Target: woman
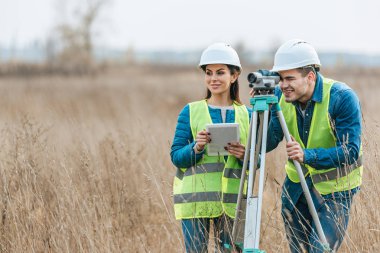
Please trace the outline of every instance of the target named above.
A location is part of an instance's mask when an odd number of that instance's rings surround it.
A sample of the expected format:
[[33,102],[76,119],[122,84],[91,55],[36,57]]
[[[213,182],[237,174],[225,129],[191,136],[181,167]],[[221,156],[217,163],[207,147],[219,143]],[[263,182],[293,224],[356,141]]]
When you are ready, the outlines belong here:
[[[179,115],[173,143],[171,149],[171,158],[173,163],[177,168],[177,173],[173,184],[175,214],[177,219],[181,220],[183,233],[187,252],[207,252],[210,224],[213,223],[215,242],[216,248],[223,252],[223,245],[230,242],[230,234],[234,217],[240,181],[241,170],[249,128],[249,110],[240,102],[238,78],[241,72],[241,65],[236,51],[230,46],[223,43],[217,43],[208,47],[202,54],[199,65],[205,74],[205,82],[207,89],[207,94],[204,100],[193,102],[185,106]],[[212,136],[205,130],[205,126],[211,123],[239,123],[240,142],[230,143],[225,148],[229,153],[228,157],[207,156],[207,143],[212,142]]]

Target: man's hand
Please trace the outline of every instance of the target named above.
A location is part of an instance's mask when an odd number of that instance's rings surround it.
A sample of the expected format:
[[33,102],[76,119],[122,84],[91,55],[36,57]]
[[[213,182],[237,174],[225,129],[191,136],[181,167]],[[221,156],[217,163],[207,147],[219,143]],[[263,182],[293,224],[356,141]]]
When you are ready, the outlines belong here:
[[286,147],[288,158],[300,162],[298,163],[303,163],[304,159],[304,152],[301,146],[298,142],[296,142],[292,135],[291,137],[291,141],[287,142]]
[[252,88],[249,93],[250,97],[254,97],[255,93],[254,89]]

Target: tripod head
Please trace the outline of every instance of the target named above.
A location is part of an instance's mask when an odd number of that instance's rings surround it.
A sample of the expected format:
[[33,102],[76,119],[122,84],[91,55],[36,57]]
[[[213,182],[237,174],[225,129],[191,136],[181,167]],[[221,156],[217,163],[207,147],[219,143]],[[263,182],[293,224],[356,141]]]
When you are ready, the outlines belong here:
[[257,95],[264,95],[273,94],[274,92],[275,86],[279,83],[280,79],[280,77],[273,72],[268,72],[269,75],[264,75],[261,73],[262,71],[260,72],[252,72],[248,74],[247,78],[249,83],[249,87],[252,88]]

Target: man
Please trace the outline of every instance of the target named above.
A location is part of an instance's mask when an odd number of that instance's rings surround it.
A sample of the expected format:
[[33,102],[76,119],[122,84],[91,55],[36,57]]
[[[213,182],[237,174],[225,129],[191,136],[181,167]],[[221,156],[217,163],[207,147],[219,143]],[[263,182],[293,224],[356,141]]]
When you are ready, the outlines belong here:
[[[315,49],[307,42],[296,39],[284,43],[276,52],[272,73],[277,72],[280,77],[280,83],[274,92],[278,97],[292,140],[286,144],[288,159],[285,167],[287,175],[282,190],[282,214],[291,252],[323,252],[323,247],[320,241],[303,192],[297,172],[291,160],[297,161],[301,164],[310,193],[327,240],[331,249],[335,252],[341,244],[348,224],[350,209],[353,197],[358,191],[362,181],[361,118],[361,110],[357,95],[346,84],[323,77],[319,72],[321,64]],[[274,150],[284,135],[274,108],[272,108],[268,137],[268,151]]]

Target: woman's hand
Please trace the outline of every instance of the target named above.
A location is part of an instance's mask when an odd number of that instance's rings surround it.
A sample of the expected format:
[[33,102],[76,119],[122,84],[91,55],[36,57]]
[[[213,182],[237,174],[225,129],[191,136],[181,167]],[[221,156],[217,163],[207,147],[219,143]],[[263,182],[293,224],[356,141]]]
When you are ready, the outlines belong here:
[[211,140],[210,133],[205,130],[201,130],[203,131],[198,132],[196,138],[196,147],[199,152],[203,150],[206,144],[211,142]]
[[245,151],[245,146],[237,142],[230,142],[232,143],[228,143],[228,144],[225,148],[229,153],[237,158],[242,160],[244,159]]

